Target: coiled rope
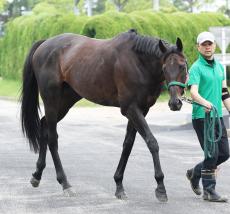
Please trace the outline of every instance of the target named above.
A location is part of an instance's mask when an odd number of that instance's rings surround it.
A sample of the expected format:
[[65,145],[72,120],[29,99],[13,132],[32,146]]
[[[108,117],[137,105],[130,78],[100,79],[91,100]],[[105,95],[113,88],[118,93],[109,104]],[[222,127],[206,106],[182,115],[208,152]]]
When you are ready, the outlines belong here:
[[[220,140],[222,136],[222,126],[221,122],[217,109],[213,104],[210,112],[205,112],[204,125],[204,153],[205,159],[214,157],[215,153],[217,148],[216,149],[217,144]],[[207,107],[196,102],[192,100],[185,97],[182,97],[182,100],[191,104],[193,104],[207,108]]]

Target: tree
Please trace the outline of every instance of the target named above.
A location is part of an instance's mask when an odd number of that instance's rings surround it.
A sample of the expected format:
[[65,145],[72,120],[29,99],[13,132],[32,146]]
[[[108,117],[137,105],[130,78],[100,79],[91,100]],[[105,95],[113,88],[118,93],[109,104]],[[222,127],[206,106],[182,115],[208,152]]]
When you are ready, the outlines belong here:
[[199,0],[173,0],[173,2],[174,6],[180,10],[189,12],[193,12],[194,6],[196,6],[199,2]]
[[208,4],[208,3],[210,4],[215,2],[215,0],[201,0],[203,1],[199,0],[172,0],[173,3],[175,7],[179,9],[180,10],[188,12],[194,12],[194,8],[199,8],[203,6],[204,4]]
[[54,5],[57,9],[70,11],[72,10],[73,12],[74,5],[75,3],[79,3],[79,1],[69,0],[39,0],[39,2],[45,2],[49,4]]
[[226,0],[226,4],[218,9],[218,11],[225,14],[229,17],[230,17],[230,0]]
[[0,4],[1,6],[1,1],[5,2],[4,5],[4,11],[8,11],[9,15],[9,17],[14,17],[19,16],[21,15],[23,11],[28,11],[32,9],[40,0],[0,0]]
[[123,11],[126,12],[131,12],[136,10],[140,10],[149,9],[151,8],[152,0],[130,0],[130,2],[129,0],[125,6],[124,5]]
[[74,13],[77,15],[79,15],[80,11],[79,13],[78,5],[80,1],[81,0],[74,0]]
[[97,2],[94,8],[93,9],[94,14],[99,14],[104,12],[105,11],[106,3],[107,0],[97,0]]
[[122,11],[124,7],[128,2],[128,0],[112,0],[116,7],[117,11]]
[[6,4],[6,0],[0,0],[0,13],[4,11],[4,7]]
[[[153,8],[153,0],[129,0],[125,6],[124,5],[123,11],[126,12],[130,12],[138,10],[142,10],[151,9]],[[176,11],[176,9],[173,5],[170,0],[161,0],[160,3],[160,10],[163,11],[172,11],[170,12]]]

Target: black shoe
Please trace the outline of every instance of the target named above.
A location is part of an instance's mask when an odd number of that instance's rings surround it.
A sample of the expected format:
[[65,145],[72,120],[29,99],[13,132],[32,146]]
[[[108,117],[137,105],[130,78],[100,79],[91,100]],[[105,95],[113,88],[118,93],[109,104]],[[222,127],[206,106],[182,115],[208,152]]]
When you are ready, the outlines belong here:
[[222,197],[213,189],[212,189],[208,191],[206,190],[204,190],[203,197],[204,200],[211,202],[221,202],[225,203],[223,202],[228,202],[228,199],[224,197]]
[[193,173],[193,169],[189,169],[188,171],[187,169],[186,176],[187,178],[190,182],[191,187],[193,191],[196,195],[200,195],[202,194],[201,189],[199,185],[199,180],[201,179],[197,178],[194,178]]

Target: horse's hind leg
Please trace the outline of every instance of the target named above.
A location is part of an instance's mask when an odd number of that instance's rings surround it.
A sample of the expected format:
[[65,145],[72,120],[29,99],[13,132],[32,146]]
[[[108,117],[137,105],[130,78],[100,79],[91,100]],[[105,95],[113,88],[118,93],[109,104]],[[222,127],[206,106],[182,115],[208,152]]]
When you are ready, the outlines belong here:
[[57,127],[57,122],[61,120],[66,114],[71,107],[72,107],[74,103],[81,99],[81,97],[72,90],[69,86],[65,85],[61,88],[52,86],[52,97],[44,96],[43,97],[44,104],[45,110],[45,115],[47,124],[48,138],[48,144],[49,148],[54,164],[56,172],[57,177],[57,181],[62,185],[64,192],[67,191],[68,196],[72,196],[76,194],[70,190],[69,190],[71,186],[68,181],[66,176],[59,156],[58,149],[58,137],[56,129]]
[[114,176],[114,179],[116,183],[116,189],[115,196],[119,199],[123,199],[121,200],[127,199],[127,197],[122,183],[123,179],[123,177],[126,165],[130,154],[135,140],[136,132],[136,131],[129,120],[127,127],[125,139],[123,144],[123,148],[120,160]]
[[39,156],[36,165],[36,170],[32,175],[31,181],[30,181],[33,187],[38,187],[42,176],[42,173],[46,165],[46,161],[47,145],[48,141],[47,128],[45,117],[44,116],[41,120],[40,140],[39,145],[40,145],[39,152]]
[[[63,86],[62,94],[62,98],[60,104],[60,106],[58,114],[58,122],[63,119],[68,112],[71,107],[77,102],[83,98],[77,94],[68,84],[64,83]],[[62,185],[65,196],[75,196],[76,194],[74,190],[72,190],[71,185],[68,186],[69,182],[67,180],[66,176],[65,176],[60,179],[59,180],[58,175],[57,173],[57,178],[58,182]],[[66,182],[65,180],[66,178]]]

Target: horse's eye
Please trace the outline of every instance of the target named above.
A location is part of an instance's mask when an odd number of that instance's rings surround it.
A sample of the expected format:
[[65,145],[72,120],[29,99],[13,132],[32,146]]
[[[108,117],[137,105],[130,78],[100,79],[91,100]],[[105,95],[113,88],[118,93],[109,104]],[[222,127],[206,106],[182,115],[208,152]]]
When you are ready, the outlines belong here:
[[187,69],[186,66],[182,65],[184,66],[181,66],[181,70],[184,72],[186,72]]

